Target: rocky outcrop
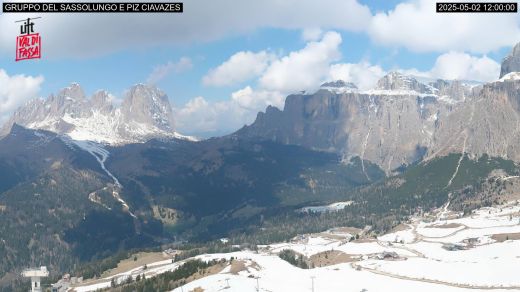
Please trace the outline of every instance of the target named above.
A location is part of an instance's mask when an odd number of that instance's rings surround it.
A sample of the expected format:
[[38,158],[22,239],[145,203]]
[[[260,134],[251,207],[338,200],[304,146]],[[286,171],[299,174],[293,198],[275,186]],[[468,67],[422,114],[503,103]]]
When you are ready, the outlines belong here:
[[152,125],[163,131],[173,131],[174,126],[172,110],[167,95],[155,87],[147,86],[149,85],[140,84],[131,88],[128,93],[121,106],[121,112],[124,122],[129,123],[138,123],[148,125]]
[[406,76],[400,73],[396,72],[392,72],[381,78],[377,83],[376,90],[403,91],[415,92],[425,94],[434,94],[436,90],[431,86],[426,85],[418,81],[414,78],[410,76]]
[[[238,131],[236,135],[249,138],[273,140],[288,144],[296,144],[315,149],[340,153],[346,158],[356,156],[375,163],[388,172],[402,165],[406,165],[423,159],[463,152],[476,157],[486,154],[520,161],[520,79],[510,74],[505,78],[483,85],[466,84],[460,81],[438,80],[425,85],[412,77],[393,72],[383,77],[374,89],[366,91],[338,91],[333,89],[321,90],[309,95],[301,94],[287,97],[283,111],[270,107],[264,113],[260,113],[254,123]],[[510,62],[515,57],[518,45],[504,62]],[[340,82],[327,83],[328,88],[332,84],[344,84]],[[509,64],[502,67],[511,68]]]
[[520,72],[520,43],[516,44],[513,49],[508,56],[505,57],[502,63],[501,68],[500,78],[501,78],[507,74],[513,72]]
[[[388,172],[403,164],[407,164],[422,159],[432,145],[434,138],[434,134],[439,126],[439,120],[447,116],[461,103],[448,97],[440,97],[432,93],[441,90],[432,86],[420,83],[413,78],[396,73],[392,73],[380,80],[377,91],[339,93],[333,90],[320,90],[310,95],[292,95],[287,97],[283,112],[271,106],[264,113],[260,113],[254,123],[238,131],[235,135],[251,138],[261,138],[273,140],[288,144],[296,144],[316,149],[341,153],[347,158],[355,155],[376,163]],[[447,90],[451,85],[446,84],[443,90]]]
[[507,158],[516,161],[520,161],[520,80],[507,80],[489,83],[483,86],[482,90],[476,95],[472,96],[451,114],[441,121],[435,135],[434,142],[429,152],[430,157],[442,156],[454,152],[464,152],[475,157],[479,157],[485,154],[492,156]]
[[254,123],[236,132],[238,136],[250,138],[275,140],[283,143],[303,145],[310,148],[341,153],[345,158],[357,156],[375,163],[388,172],[402,165],[451,153],[466,153],[471,156],[478,157],[485,154],[520,161],[520,72],[520,44],[503,60],[501,78],[494,82],[482,85],[471,84],[459,81],[437,80],[426,85],[412,77],[393,72],[380,79],[375,88],[367,91],[349,90],[337,91],[336,87],[344,87],[348,83],[339,81],[325,83],[325,87],[313,94],[306,95],[302,94],[287,97],[283,111],[270,107],[264,113],[260,113]]
[[112,102],[112,96],[105,91],[98,91],[91,98],[87,98],[79,84],[75,83],[63,89],[56,95],[52,95],[46,99],[36,99],[29,102],[17,110],[0,131],[0,136],[7,134],[14,123],[28,128],[48,130],[60,134],[66,134],[76,140],[88,140],[112,144],[120,144],[143,141],[157,137],[174,137],[181,138],[182,136],[174,132],[174,126],[172,109],[166,94],[155,87],[142,84],[135,85],[128,91],[120,107],[115,107]]
[[101,113],[106,114],[110,114],[114,109],[114,107],[112,103],[112,98],[107,91],[101,90],[95,93],[91,98],[90,102],[91,108],[94,111],[98,111]]

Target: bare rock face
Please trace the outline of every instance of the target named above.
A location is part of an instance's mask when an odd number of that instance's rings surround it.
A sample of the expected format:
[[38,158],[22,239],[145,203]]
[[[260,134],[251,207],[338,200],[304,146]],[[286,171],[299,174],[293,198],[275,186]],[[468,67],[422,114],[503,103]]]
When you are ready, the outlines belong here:
[[99,90],[101,91],[98,91],[91,97],[90,104],[93,111],[98,111],[103,114],[110,114],[114,109],[114,107],[112,103],[112,99],[108,92],[103,90]]
[[457,80],[451,81],[450,82],[440,79],[433,82],[429,84],[436,89],[437,95],[441,98],[447,98],[457,102],[460,101],[464,101],[465,97],[477,94],[481,87],[477,86],[469,86]]
[[431,87],[419,82],[413,77],[403,75],[397,72],[391,72],[378,81],[377,84],[376,89],[384,90],[405,91],[414,91],[419,93],[430,94],[434,94],[434,88]]
[[244,137],[275,140],[283,143],[303,145],[310,148],[339,153],[346,157],[358,156],[377,164],[386,171],[390,172],[401,165],[452,153],[466,153],[475,158],[485,154],[520,161],[520,72],[520,47],[519,43],[504,60],[500,80],[482,85],[478,85],[457,81],[437,80],[428,84],[423,84],[412,77],[393,72],[383,77],[372,90],[362,91],[355,90],[345,91],[334,90],[334,85],[347,84],[339,82],[326,83],[327,87],[309,95],[292,95],[287,97],[283,111],[270,107],[264,113],[260,113],[254,123],[238,131],[236,135]]
[[520,161],[520,80],[506,80],[486,84],[478,94],[465,101],[463,105],[442,121],[435,136],[435,142],[429,153],[430,157],[446,155],[453,152],[459,153],[464,152],[476,157],[480,157],[484,154]]
[[120,144],[143,141],[156,137],[180,137],[174,130],[172,110],[167,96],[155,87],[141,84],[133,86],[128,92],[119,109],[112,104],[112,97],[105,91],[98,91],[91,98],[87,98],[78,83],[62,89],[57,95],[52,95],[45,100],[41,99],[32,100],[17,110],[0,131],[0,136],[7,134],[15,123],[30,128],[48,130],[60,134],[66,134],[76,140],[88,140],[112,144]]
[[164,131],[173,131],[174,124],[172,110],[167,95],[155,87],[142,84],[140,84],[131,88],[121,106],[121,113],[126,123],[139,123],[152,125]]
[[260,113],[253,124],[240,130],[236,134],[241,136],[266,138],[284,143],[302,145],[310,148],[341,153],[346,157],[358,156],[375,163],[388,171],[400,166],[422,159],[432,145],[434,134],[439,125],[439,119],[449,115],[459,102],[448,98],[442,98],[432,93],[438,91],[435,87],[420,83],[413,78],[395,73],[391,73],[380,80],[377,90],[362,92],[350,92],[338,93],[333,90],[320,90],[310,95],[292,95],[287,97],[283,112],[270,106],[265,113]]
[[322,89],[328,90],[336,93],[357,92],[358,88],[354,83],[350,82],[346,82],[342,80],[337,80],[335,81],[323,83],[320,87]]
[[516,44],[513,49],[509,55],[505,57],[502,63],[501,68],[500,78],[501,78],[507,74],[513,72],[520,72],[520,43]]

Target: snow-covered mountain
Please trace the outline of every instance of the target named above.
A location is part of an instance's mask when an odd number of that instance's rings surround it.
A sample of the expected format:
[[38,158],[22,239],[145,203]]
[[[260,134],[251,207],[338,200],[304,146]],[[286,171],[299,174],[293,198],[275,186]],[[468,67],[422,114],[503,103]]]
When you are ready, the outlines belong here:
[[42,129],[65,135],[75,140],[85,140],[114,145],[121,144],[140,142],[159,137],[189,139],[194,138],[181,135],[174,131],[174,121],[171,107],[167,95],[156,87],[140,84],[134,86],[128,90],[124,99],[119,107],[113,105],[114,97],[106,91],[98,91],[92,97],[87,98],[79,84],[74,83],[60,91],[57,95],[52,95],[46,99],[35,99],[30,101],[16,111],[7,123],[0,129],[0,136],[7,134],[15,123],[31,129]]

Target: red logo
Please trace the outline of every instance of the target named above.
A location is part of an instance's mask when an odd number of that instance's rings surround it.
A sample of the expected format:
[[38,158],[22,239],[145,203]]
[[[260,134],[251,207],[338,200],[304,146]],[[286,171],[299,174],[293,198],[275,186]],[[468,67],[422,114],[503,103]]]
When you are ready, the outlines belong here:
[[20,29],[20,36],[17,37],[16,42],[16,61],[32,59],[41,58],[41,38],[39,33],[34,33],[34,24],[31,20],[31,18],[26,19],[18,22],[24,22]]
[[16,50],[16,61],[25,60],[30,59],[41,58],[41,38],[38,32],[33,34],[23,35],[17,37]]

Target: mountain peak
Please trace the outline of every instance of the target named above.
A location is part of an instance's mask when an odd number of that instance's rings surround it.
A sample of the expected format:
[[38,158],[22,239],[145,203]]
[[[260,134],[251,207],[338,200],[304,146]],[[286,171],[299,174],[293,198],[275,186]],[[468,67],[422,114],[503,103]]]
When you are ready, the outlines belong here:
[[350,82],[347,82],[343,80],[336,80],[334,81],[326,82],[321,85],[320,87],[330,87],[341,88],[345,87],[350,88],[357,89],[357,87],[354,83]]
[[93,110],[97,110],[103,113],[108,113],[112,111],[113,110],[112,99],[110,95],[107,91],[103,90],[99,90],[91,97],[90,102]]
[[499,78],[501,78],[508,74],[512,72],[520,72],[520,43],[517,43],[513,48],[511,52],[503,59],[501,66],[501,72]]
[[377,83],[376,90],[394,91],[413,92],[427,94],[432,94],[433,90],[431,86],[428,86],[418,81],[414,77],[402,74],[402,73],[393,71],[389,73],[381,78]]
[[376,86],[376,89],[387,90],[407,90],[411,89],[413,83],[416,82],[415,78],[408,76],[406,76],[398,72],[391,72],[379,79]]
[[321,85],[320,88],[321,89],[329,90],[338,94],[343,93],[354,92],[358,90],[358,88],[355,84],[351,82],[347,82],[343,80],[336,80],[334,81],[326,82]]
[[27,103],[16,111],[4,127],[0,130],[0,134],[8,133],[14,124],[33,129],[42,129],[69,136],[76,140],[87,140],[111,144],[120,144],[142,142],[152,138],[169,137],[184,139],[182,135],[174,132],[174,127],[172,109],[166,94],[157,87],[143,84],[136,84],[129,89],[120,107],[115,107],[112,103],[113,98],[107,91],[99,90],[89,98],[86,97],[83,90],[79,84],[73,83],[69,86],[64,88],[56,95],[51,95],[46,100],[40,99]]
[[69,86],[64,88],[60,91],[59,96],[71,98],[75,100],[80,100],[85,99],[85,94],[82,88],[79,83],[75,82],[72,82]]
[[152,124],[162,130],[167,131],[172,131],[174,126],[172,109],[166,94],[155,86],[142,84],[136,84],[129,91],[121,106],[121,113],[126,116],[128,122],[132,121],[140,123]]

